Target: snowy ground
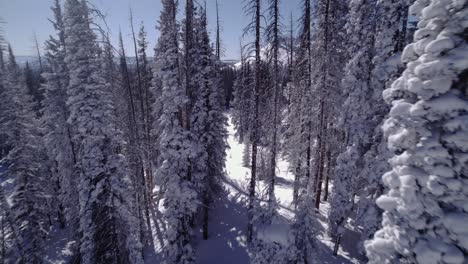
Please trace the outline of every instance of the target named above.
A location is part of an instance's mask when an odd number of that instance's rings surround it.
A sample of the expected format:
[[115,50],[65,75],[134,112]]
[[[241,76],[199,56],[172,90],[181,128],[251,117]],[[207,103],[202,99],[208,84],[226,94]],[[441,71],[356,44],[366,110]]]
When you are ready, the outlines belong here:
[[[227,154],[227,161],[226,165],[227,177],[224,183],[227,193],[224,197],[220,197],[214,207],[211,215],[210,230],[210,236],[208,240],[196,240],[197,264],[236,264],[249,263],[246,241],[247,203],[247,186],[250,175],[250,169],[242,166],[243,146],[234,137],[235,129],[230,121],[228,128],[229,134],[228,142],[230,147]],[[354,232],[352,225],[347,225],[348,230],[342,239],[343,243],[339,250],[339,256],[332,256],[333,243],[324,231],[319,238],[321,242],[320,252],[318,252],[320,263],[361,263],[362,259],[357,250],[358,233]],[[290,224],[295,214],[291,206],[293,187],[293,175],[289,173],[288,162],[280,160],[278,165],[275,194],[280,203],[279,213],[283,216],[284,223],[279,222],[275,226],[277,234],[285,236],[284,232],[288,230],[288,226],[281,226]],[[320,211],[320,222],[323,226],[322,231],[327,229],[326,217],[329,207],[329,203],[322,203]],[[257,192],[264,191],[265,183],[260,182]]]

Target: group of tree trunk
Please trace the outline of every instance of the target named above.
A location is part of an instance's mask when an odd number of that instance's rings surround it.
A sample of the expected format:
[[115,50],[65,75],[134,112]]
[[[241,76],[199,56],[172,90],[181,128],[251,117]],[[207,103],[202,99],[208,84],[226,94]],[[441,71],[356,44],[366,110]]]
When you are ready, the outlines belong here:
[[[255,259],[260,262],[309,263],[317,250],[318,212],[322,202],[329,201],[328,232],[334,243],[334,255],[338,254],[340,244],[350,219],[361,236],[359,249],[366,252],[371,263],[382,263],[391,260],[424,263],[453,263],[462,263],[468,252],[460,229],[442,224],[468,218],[467,211],[460,204],[468,198],[461,188],[466,178],[466,142],[462,139],[466,134],[467,97],[466,64],[459,61],[466,60],[466,19],[467,3],[454,1],[400,0],[302,0],[302,17],[298,21],[298,36],[294,35],[293,19],[287,33],[281,32],[277,0],[263,1],[247,1],[246,12],[252,19],[245,31],[254,35],[254,45],[242,47],[241,65],[235,83],[232,115],[238,138],[245,145],[243,165],[251,167],[249,191],[248,240],[255,240],[255,215],[264,204],[276,207],[274,194],[277,158],[283,157],[290,163],[289,169],[295,176],[293,184],[293,207],[296,213],[293,225],[294,242],[282,253],[269,253]],[[268,182],[267,200],[256,191],[259,176]],[[435,260],[429,258],[438,240],[442,241]],[[260,250],[267,252],[278,245],[262,246]],[[268,211],[272,216],[277,208]],[[268,7],[260,6],[267,1]],[[265,163],[263,156],[269,157]]]
[[[51,9],[53,13],[52,25],[56,33],[45,42],[46,51],[44,64],[38,50],[40,69],[32,69],[27,63],[23,71],[16,61],[11,48],[8,44],[8,60],[4,61],[4,48],[0,48],[0,92],[3,99],[0,107],[2,175],[15,180],[10,203],[4,190],[0,187],[0,263],[9,263],[15,259],[22,263],[43,263],[46,257],[45,244],[51,233],[59,229],[67,229],[74,263],[143,263],[145,246],[154,248],[153,231],[161,220],[167,226],[162,243],[167,263],[191,263],[194,259],[194,252],[190,247],[195,227],[199,225],[203,228],[203,238],[208,239],[210,209],[221,189],[220,181],[224,174],[227,119],[223,112],[226,104],[219,47],[214,51],[211,46],[207,28],[206,8],[187,0],[185,20],[180,24],[176,19],[178,1],[164,0],[158,27],[161,33],[152,64],[146,54],[148,46],[144,27],[135,33],[133,15],[130,10],[130,25],[134,63],[128,62],[129,56],[120,32],[118,49],[111,45],[108,31],[95,22],[105,17],[83,0],[66,0],[63,7],[59,0],[55,0]],[[157,213],[160,200],[163,200],[164,214]],[[182,31],[184,36],[183,41],[178,41]],[[179,42],[183,43],[183,50],[179,51]],[[216,43],[220,45],[219,35]]]

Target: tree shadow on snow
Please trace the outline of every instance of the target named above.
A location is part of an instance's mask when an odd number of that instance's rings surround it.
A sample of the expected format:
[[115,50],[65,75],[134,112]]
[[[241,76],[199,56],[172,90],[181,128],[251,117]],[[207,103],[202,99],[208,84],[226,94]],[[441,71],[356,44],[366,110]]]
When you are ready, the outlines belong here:
[[[225,178],[223,181],[225,185],[232,188],[239,194],[242,194],[247,200],[248,195],[247,191],[244,190],[237,181],[233,181]],[[293,210],[289,207],[285,206],[281,204],[278,204],[279,208],[283,209],[290,212],[291,213],[293,213]],[[261,199],[257,197],[257,200],[261,202],[267,202],[267,200],[263,199]]]
[[247,207],[243,193],[238,192],[233,196],[229,197],[228,192],[222,192],[221,195],[212,206],[213,208],[210,213],[209,228],[209,236],[208,240],[202,240],[200,231],[197,238],[196,249],[196,263],[205,264],[234,264],[249,263],[249,257],[247,251],[246,235],[245,235],[247,219]]
[[275,177],[275,183],[276,185],[292,187],[293,185],[293,181],[280,176],[276,176],[278,177]]

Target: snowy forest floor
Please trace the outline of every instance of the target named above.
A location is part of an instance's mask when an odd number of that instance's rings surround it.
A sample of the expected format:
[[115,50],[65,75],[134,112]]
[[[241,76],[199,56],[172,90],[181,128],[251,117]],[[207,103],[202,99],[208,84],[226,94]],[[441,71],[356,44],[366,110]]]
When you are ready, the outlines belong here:
[[[248,183],[250,176],[250,168],[242,166],[242,161],[244,146],[236,140],[234,127],[230,119],[228,129],[229,134],[228,143],[230,148],[227,153],[226,170],[227,176],[224,180],[224,191],[211,207],[208,240],[202,240],[201,230],[197,230],[194,246],[196,254],[196,264],[238,264],[249,263],[248,247],[246,243]],[[329,264],[342,263],[363,263],[363,257],[358,251],[359,234],[350,220],[346,226],[347,230],[342,240],[338,257],[332,254],[333,244],[330,237],[326,234],[329,203],[323,202],[320,208],[319,222],[322,226],[319,236],[320,244],[318,255],[319,263]],[[287,237],[294,215],[292,204],[293,182],[294,176],[289,171],[289,163],[281,158],[278,163],[275,195],[279,202],[279,208],[280,219],[275,220],[271,228],[267,230],[268,236],[278,240],[283,240]],[[53,228],[47,243],[47,263],[68,263],[72,254],[70,249],[74,242],[67,239],[69,231]],[[161,219],[163,209],[161,201],[158,210],[155,204],[151,212],[154,246],[145,249],[145,263],[160,263],[162,259],[161,254],[165,227]],[[11,205],[11,197],[14,187],[14,178],[0,177],[0,187],[4,189],[8,201]],[[257,193],[261,197],[266,191],[266,184],[261,178],[257,184]]]
[[[210,221],[209,240],[201,240],[201,234],[198,235],[195,245],[197,264],[236,264],[249,263],[249,258],[246,240],[248,184],[250,176],[250,168],[243,167],[242,161],[244,146],[237,141],[234,135],[235,129],[230,119],[228,130],[229,134],[228,143],[230,148],[227,153],[226,169],[227,175],[224,185],[226,191],[213,206]],[[329,203],[321,203],[319,221],[322,226],[321,234],[318,236],[320,247],[318,254],[319,263],[363,263],[363,256],[359,254],[356,241],[359,241],[359,234],[355,231],[351,221],[346,225],[347,230],[342,240],[338,256],[333,256],[332,252],[333,246],[331,239],[326,233]],[[275,221],[272,234],[268,234],[279,240],[284,239],[288,232],[294,216],[292,205],[293,187],[293,174],[289,172],[289,163],[281,158],[278,163],[275,193],[276,197],[279,201],[281,219]],[[266,183],[261,179],[257,185],[257,193],[261,195],[266,192]],[[269,233],[272,229],[268,229]]]

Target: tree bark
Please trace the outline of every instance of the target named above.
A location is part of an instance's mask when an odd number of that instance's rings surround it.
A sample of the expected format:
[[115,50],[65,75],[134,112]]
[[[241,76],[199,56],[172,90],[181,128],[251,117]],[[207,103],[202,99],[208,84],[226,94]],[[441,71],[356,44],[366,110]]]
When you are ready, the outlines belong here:
[[261,16],[260,9],[260,0],[255,0],[255,68],[255,78],[254,113],[254,126],[253,130],[252,151],[251,178],[250,180],[249,191],[248,220],[247,237],[247,241],[251,243],[253,236],[253,220],[255,197],[256,180],[257,172],[257,165],[256,167],[257,159],[258,137],[259,115],[259,93],[261,80],[260,79],[260,67],[261,63],[260,52],[260,20]]
[[279,11],[278,0],[274,0],[274,20],[273,31],[274,29],[273,43],[274,47],[273,48],[274,72],[273,80],[274,84],[274,93],[273,128],[273,134],[271,154],[270,167],[269,197],[269,206],[271,207],[273,204],[275,199],[275,195],[274,191],[275,187],[276,169],[277,149],[278,111],[278,97],[279,89],[278,85],[279,81],[279,63],[278,59],[279,47],[279,31],[278,27],[279,19]]

